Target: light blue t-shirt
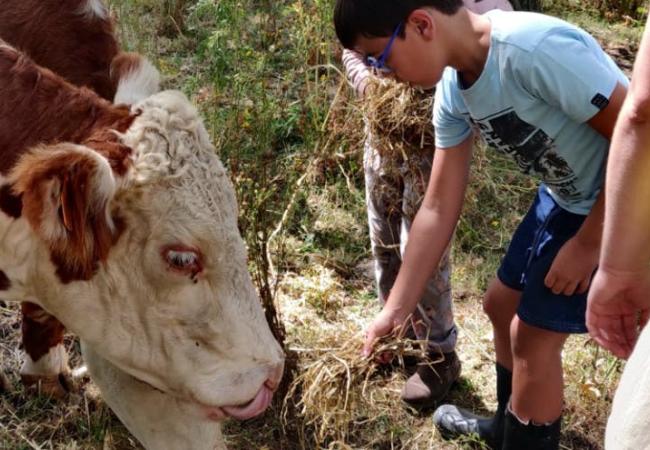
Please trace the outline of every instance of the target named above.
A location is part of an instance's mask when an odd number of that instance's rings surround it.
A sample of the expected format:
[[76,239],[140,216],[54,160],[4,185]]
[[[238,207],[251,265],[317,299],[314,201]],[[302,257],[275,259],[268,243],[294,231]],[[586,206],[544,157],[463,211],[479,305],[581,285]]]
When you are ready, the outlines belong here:
[[470,135],[473,128],[479,131],[489,145],[512,156],[523,172],[538,174],[561,207],[576,214],[588,214],[603,185],[609,141],[585,123],[606,106],[617,82],[627,87],[629,81],[589,33],[559,19],[535,13],[494,11],[486,14],[492,24],[491,43],[485,67],[478,80],[469,89],[463,89],[457,71],[451,68],[446,69],[437,87],[434,108],[434,122],[437,148],[446,148],[458,145]]

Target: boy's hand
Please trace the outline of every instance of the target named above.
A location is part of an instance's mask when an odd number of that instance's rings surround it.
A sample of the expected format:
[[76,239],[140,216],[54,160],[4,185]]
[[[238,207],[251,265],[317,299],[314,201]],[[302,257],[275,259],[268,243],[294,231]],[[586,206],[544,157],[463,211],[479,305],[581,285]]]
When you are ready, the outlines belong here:
[[[384,307],[381,312],[377,315],[369,327],[366,332],[366,337],[363,348],[363,355],[366,357],[371,356],[372,350],[378,339],[391,333],[393,330],[402,326],[406,320],[406,318],[394,311],[392,311]],[[382,354],[382,363],[386,363],[390,358]]]
[[627,358],[631,354],[638,336],[638,330],[647,324],[650,308],[650,269],[635,273],[619,273],[600,268],[597,273],[588,299],[587,316],[587,326],[593,339],[599,344],[620,358]]
[[555,294],[563,294],[568,296],[576,293],[580,294],[586,292],[589,287],[591,278],[598,264],[599,254],[599,250],[598,246],[590,245],[584,243],[579,238],[573,237],[565,243],[556,256],[545,279],[545,285]]

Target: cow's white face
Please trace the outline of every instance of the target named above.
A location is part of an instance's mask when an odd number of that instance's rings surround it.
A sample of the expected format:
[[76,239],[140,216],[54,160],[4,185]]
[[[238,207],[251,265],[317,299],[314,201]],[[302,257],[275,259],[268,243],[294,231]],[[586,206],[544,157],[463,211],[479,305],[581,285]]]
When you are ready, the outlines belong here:
[[[142,112],[121,140],[134,151],[132,166],[125,175],[117,177],[104,158],[83,147],[62,146],[59,153],[89,160],[92,177],[83,177],[78,192],[87,192],[89,201],[76,209],[66,205],[66,199],[77,194],[58,181],[42,182],[35,189],[32,181],[23,179],[28,171],[18,171],[13,182],[24,192],[34,189],[47,199],[30,210],[30,199],[23,193],[24,215],[18,220],[0,222],[0,233],[6,233],[0,244],[0,269],[9,279],[3,297],[36,301],[61,321],[97,353],[127,373],[168,394],[198,403],[212,419],[227,415],[244,419],[260,413],[268,404],[282,373],[283,355],[268,326],[247,269],[246,250],[237,227],[237,209],[234,190],[194,109],[181,93],[163,91],[134,106]],[[70,245],[82,254],[81,259],[109,248],[103,261],[95,264],[89,276],[83,262],[65,265],[61,260],[68,259]],[[85,220],[85,238],[73,245],[67,242]],[[56,152],[49,152],[47,158],[56,158]],[[80,220],[74,214],[84,214]]]

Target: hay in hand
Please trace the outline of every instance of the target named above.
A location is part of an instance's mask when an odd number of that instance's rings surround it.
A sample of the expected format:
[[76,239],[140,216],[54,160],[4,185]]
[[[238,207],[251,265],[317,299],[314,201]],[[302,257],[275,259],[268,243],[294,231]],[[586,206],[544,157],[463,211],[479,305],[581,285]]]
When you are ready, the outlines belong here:
[[384,156],[399,159],[408,160],[408,155],[412,152],[426,149],[431,150],[434,146],[434,132],[432,122],[433,93],[389,78],[379,78],[371,75],[366,90],[366,96],[362,104],[362,109],[366,118],[371,138],[371,144]]
[[364,424],[364,428],[373,428],[369,423],[395,419],[397,415],[406,412],[399,399],[399,390],[389,388],[390,380],[380,374],[387,371],[375,359],[388,352],[393,355],[393,366],[397,362],[403,367],[405,357],[415,357],[419,361],[427,361],[426,343],[407,339],[395,334],[383,338],[375,345],[372,355],[365,357],[360,354],[364,338],[361,333],[350,334],[351,328],[335,336],[330,336],[321,348],[301,349],[303,366],[290,387],[283,408],[283,422],[285,426],[299,422],[302,426],[301,435],[311,431],[313,435],[309,440],[320,446],[327,445],[331,448],[346,448],[356,425]]

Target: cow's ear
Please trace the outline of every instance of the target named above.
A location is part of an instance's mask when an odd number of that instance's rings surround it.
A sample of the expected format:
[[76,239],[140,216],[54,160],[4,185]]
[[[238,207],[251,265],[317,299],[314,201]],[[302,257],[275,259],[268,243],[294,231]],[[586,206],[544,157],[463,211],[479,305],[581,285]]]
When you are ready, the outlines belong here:
[[116,240],[118,231],[110,212],[110,205],[116,190],[115,178],[109,161],[97,152],[87,147],[71,144],[57,144],[59,145],[38,147],[22,157],[10,176],[15,194],[20,195],[23,203],[23,214],[37,235],[43,239],[50,248],[51,258],[61,279],[65,282],[76,280],[86,280],[92,277],[100,261],[105,260],[112,245]]
[[133,105],[146,98],[160,91],[160,75],[157,69],[152,65],[150,61],[141,55],[136,53],[129,53],[121,52],[112,60],[110,70],[111,82],[115,85],[116,89],[114,100],[114,104],[122,104]]

